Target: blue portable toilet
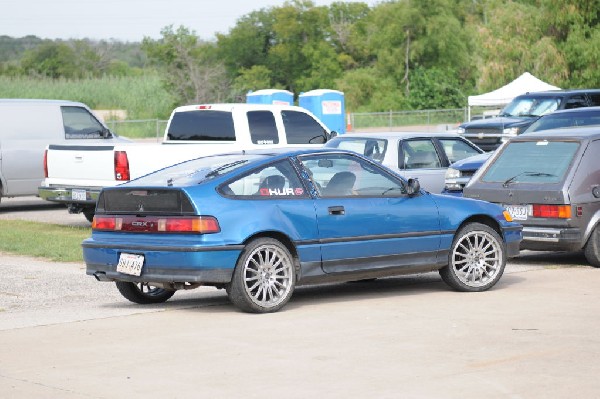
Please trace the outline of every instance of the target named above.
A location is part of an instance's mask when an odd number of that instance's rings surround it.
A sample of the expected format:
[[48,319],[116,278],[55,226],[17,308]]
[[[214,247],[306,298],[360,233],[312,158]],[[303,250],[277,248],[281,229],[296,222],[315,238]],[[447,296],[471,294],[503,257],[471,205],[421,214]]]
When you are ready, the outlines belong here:
[[294,99],[293,93],[289,91],[285,90],[271,89],[262,89],[264,90],[250,91],[248,92],[246,98],[246,102],[250,104],[265,104],[288,105],[293,105]]
[[299,106],[308,110],[321,120],[330,130],[335,131],[339,134],[346,133],[345,116],[345,106],[344,93],[336,90],[320,89],[299,94]]

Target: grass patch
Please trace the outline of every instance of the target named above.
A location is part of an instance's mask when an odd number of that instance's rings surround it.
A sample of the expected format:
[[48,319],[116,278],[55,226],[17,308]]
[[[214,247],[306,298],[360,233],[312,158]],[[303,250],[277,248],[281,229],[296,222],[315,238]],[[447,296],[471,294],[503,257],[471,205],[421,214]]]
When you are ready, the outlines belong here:
[[20,255],[45,258],[53,261],[68,262],[83,262],[81,243],[84,239],[90,237],[91,233],[91,228],[87,227],[76,227],[19,220],[0,220],[0,251]]

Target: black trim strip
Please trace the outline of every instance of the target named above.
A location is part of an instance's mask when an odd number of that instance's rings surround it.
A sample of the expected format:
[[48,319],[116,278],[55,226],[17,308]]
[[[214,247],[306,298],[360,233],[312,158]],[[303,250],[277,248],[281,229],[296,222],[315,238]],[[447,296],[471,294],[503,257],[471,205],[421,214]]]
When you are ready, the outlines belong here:
[[454,234],[455,230],[446,230],[442,231],[427,231],[419,232],[401,233],[385,234],[375,235],[355,236],[351,237],[329,238],[313,240],[305,240],[295,241],[295,245],[309,245],[322,244],[337,243],[359,241],[366,241],[382,239],[407,238],[411,238],[435,235]]
[[61,150],[69,151],[67,150],[86,151],[113,151],[115,146],[106,146],[102,145],[96,146],[87,145],[87,146],[83,145],[79,146],[75,145],[49,145],[49,150],[56,150],[63,151]]
[[152,246],[138,245],[116,244],[88,243],[84,243],[80,244],[85,248],[97,248],[112,249],[127,250],[150,251],[192,252],[209,252],[220,251],[243,250],[245,246],[241,245],[210,246],[206,247],[190,247],[168,246]]
[[523,228],[523,226],[510,226],[508,227],[502,227],[501,229],[504,231],[521,231]]

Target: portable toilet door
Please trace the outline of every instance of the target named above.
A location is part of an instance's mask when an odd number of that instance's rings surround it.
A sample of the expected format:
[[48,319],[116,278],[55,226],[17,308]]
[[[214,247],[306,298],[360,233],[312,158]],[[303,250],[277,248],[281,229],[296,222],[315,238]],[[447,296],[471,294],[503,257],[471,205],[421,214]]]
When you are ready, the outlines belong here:
[[344,93],[336,90],[320,89],[299,94],[299,106],[304,108],[312,112],[316,116],[332,131],[342,134],[346,132],[345,107]]
[[289,91],[285,90],[271,89],[262,89],[264,90],[251,91],[247,92],[246,101],[249,104],[263,104],[286,105],[293,105],[294,98],[293,94]]

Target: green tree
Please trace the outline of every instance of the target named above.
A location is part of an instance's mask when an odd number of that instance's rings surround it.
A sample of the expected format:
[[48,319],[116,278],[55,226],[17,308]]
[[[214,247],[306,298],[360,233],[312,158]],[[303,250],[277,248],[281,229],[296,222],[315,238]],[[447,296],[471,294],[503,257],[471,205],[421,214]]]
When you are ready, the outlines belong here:
[[72,78],[77,77],[78,72],[74,50],[68,44],[57,42],[47,41],[35,48],[25,52],[21,60],[21,68],[26,74],[53,78]]
[[170,25],[161,31],[162,38],[156,41],[146,37],[143,41],[142,47],[146,52],[150,60],[160,68],[166,88],[171,93],[183,104],[214,102],[222,102],[230,99],[230,82],[227,78],[224,65],[218,61],[215,44],[201,41],[194,32],[182,26],[175,31]]

